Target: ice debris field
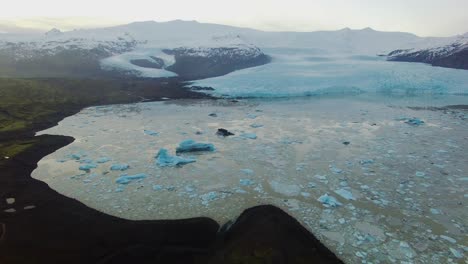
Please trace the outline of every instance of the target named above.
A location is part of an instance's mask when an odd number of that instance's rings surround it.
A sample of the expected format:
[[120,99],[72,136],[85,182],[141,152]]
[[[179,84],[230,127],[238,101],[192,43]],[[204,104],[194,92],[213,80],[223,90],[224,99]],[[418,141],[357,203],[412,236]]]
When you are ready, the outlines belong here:
[[[176,219],[203,216],[211,217],[222,224],[237,217],[244,209],[261,204],[272,204],[280,207],[297,219],[343,259],[350,263],[439,263],[462,262],[467,255],[468,183],[467,141],[468,113],[464,110],[436,110],[424,107],[461,103],[465,97],[430,99],[415,97],[408,99],[391,99],[354,97],[330,98],[303,98],[275,100],[252,100],[172,101],[86,108],[76,115],[66,118],[55,127],[39,133],[69,135],[77,139],[73,143],[42,159],[32,175],[64,195],[75,198],[89,206],[105,213],[128,219]],[[216,134],[221,127],[232,134]]]

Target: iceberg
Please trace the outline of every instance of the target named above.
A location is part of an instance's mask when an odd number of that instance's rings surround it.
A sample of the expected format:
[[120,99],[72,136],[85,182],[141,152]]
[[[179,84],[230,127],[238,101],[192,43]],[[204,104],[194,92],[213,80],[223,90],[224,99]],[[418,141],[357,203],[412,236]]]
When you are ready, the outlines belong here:
[[87,163],[89,164],[86,164],[79,166],[79,170],[85,171],[88,172],[92,169],[95,168],[97,168],[97,165],[92,163]]
[[192,158],[185,158],[177,156],[173,156],[169,155],[169,153],[167,149],[161,148],[156,156],[156,163],[161,167],[171,167],[180,166],[191,163],[196,162],[196,160]]
[[264,126],[265,125],[255,123],[253,124],[251,124],[250,127],[255,128],[260,128]]
[[215,151],[215,148],[213,144],[209,143],[198,143],[193,140],[189,139],[184,141],[179,144],[179,147],[176,148],[176,153],[190,152],[207,151]]
[[240,179],[240,185],[245,186],[249,186],[254,184],[254,181],[250,179]]
[[111,164],[110,170],[115,171],[124,171],[130,168],[131,167],[127,164],[113,164],[112,166]]
[[257,135],[253,133],[242,133],[240,136],[240,137],[248,139],[257,139]]
[[116,183],[121,184],[128,184],[132,181],[146,178],[147,176],[147,175],[143,173],[138,173],[140,174],[130,175],[123,175],[118,178],[117,177]]
[[103,157],[96,160],[97,163],[102,163],[100,164],[105,163],[109,161],[110,161],[110,159],[106,157]]
[[325,207],[333,207],[331,208],[337,207],[342,205],[342,203],[338,202],[334,197],[327,194],[324,194],[318,198],[318,201],[322,203]]
[[335,190],[335,194],[336,193],[342,197],[347,200],[356,200],[351,192],[347,190],[343,189],[337,189],[339,190]]
[[158,136],[159,134],[158,132],[150,130],[144,130],[144,134],[151,136]]
[[425,122],[418,118],[414,118],[416,117],[412,118],[411,118],[404,122],[406,123],[413,126],[419,126],[424,124]]

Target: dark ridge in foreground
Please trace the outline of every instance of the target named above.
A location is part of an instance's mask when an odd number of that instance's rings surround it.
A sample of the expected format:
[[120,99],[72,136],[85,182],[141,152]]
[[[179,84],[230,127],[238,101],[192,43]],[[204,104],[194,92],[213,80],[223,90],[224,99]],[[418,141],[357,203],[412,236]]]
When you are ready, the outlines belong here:
[[[31,178],[30,174],[42,157],[72,142],[70,137],[45,135],[33,138],[37,144],[11,159],[0,161],[0,170],[2,174],[0,181],[2,188],[0,222],[0,264],[19,263],[206,263],[342,263],[339,259],[293,218],[276,207],[270,206],[260,206],[246,210],[232,226],[225,233],[218,233],[219,225],[213,220],[206,218],[164,221],[129,221],[107,215],[90,208],[75,200],[61,195],[48,187],[45,183]],[[7,206],[5,199],[9,197],[15,197],[16,201],[12,206]],[[11,207],[15,208],[16,212],[7,214],[4,210]],[[23,208],[32,205],[36,207],[28,210]]]

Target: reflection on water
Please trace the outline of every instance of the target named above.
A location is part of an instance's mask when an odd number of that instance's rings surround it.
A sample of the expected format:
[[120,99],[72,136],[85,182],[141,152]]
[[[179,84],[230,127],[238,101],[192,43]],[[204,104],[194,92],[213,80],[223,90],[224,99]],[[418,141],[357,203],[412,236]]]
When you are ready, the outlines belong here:
[[[411,261],[431,263],[446,263],[449,258],[457,260],[454,252],[463,254],[468,241],[465,234],[468,216],[465,203],[468,165],[465,150],[467,146],[468,113],[463,110],[412,110],[406,106],[440,106],[454,104],[467,104],[467,97],[374,97],[363,95],[347,97],[319,97],[261,100],[174,101],[86,108],[77,115],[65,119],[58,126],[40,133],[71,135],[77,139],[74,143],[44,158],[33,173],[33,177],[42,180],[58,191],[108,214],[130,219],[169,219],[208,216],[222,223],[236,218],[244,209],[261,204],[275,204],[295,217],[349,263],[361,263],[364,259],[374,263],[387,263],[393,261]],[[214,143],[216,152],[190,154],[197,162],[176,168],[161,168],[155,164],[155,155],[160,148],[166,148],[173,154],[179,143],[186,139]],[[125,185],[116,183],[116,179],[125,173],[131,175],[144,173],[147,178],[134,180]],[[334,207],[318,199],[327,193],[342,205]],[[218,128],[226,128],[236,135],[224,138],[214,135]],[[125,171],[112,171],[108,168],[113,164],[128,164],[131,168]],[[419,126],[408,125],[405,120],[416,117],[426,122]],[[97,165],[88,171],[80,171],[79,167],[88,164]],[[256,139],[244,138],[243,133],[256,134]],[[151,135],[144,130],[159,133]]]

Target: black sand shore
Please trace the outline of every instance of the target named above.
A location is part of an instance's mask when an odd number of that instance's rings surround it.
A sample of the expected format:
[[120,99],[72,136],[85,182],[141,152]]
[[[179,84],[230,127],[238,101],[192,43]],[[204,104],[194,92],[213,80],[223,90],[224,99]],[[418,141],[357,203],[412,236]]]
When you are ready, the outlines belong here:
[[[201,218],[165,221],[129,221],[107,215],[85,206],[76,200],[68,198],[51,189],[43,182],[33,179],[30,175],[41,158],[72,142],[73,138],[61,136],[45,136],[32,137],[35,132],[54,125],[61,119],[73,114],[83,107],[94,105],[95,101],[58,110],[46,121],[36,122],[31,126],[18,132],[0,133],[0,143],[11,142],[19,146],[27,144],[27,148],[9,159],[1,157],[0,162],[0,264],[19,263],[214,263],[342,263],[339,259],[293,218],[278,208],[266,205],[248,209],[226,230],[209,218]],[[127,100],[99,101],[100,104],[135,102],[141,100],[157,100],[163,97],[178,98],[201,98],[200,94],[184,90],[179,85],[177,89],[171,87],[152,89],[146,87],[144,96],[136,94],[129,95]],[[15,198],[14,203],[8,204],[6,198]]]

